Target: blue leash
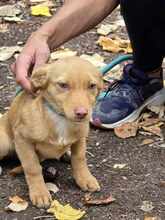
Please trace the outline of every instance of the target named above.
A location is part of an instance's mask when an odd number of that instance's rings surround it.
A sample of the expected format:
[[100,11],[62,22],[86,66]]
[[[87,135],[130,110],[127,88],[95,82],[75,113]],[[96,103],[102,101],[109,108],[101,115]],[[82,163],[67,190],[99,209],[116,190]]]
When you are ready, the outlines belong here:
[[125,61],[132,60],[133,60],[133,55],[131,54],[127,54],[129,55],[122,55],[116,58],[111,62],[102,68],[101,67],[100,71],[103,76],[114,67],[119,64]]
[[[132,60],[133,60],[133,55],[131,54],[127,54],[129,55],[122,55],[116,58],[111,62],[102,68],[101,67],[100,71],[103,77],[108,71],[109,71],[115,67],[117,65],[125,61]],[[107,91],[102,91],[97,98],[97,100],[99,100],[103,98],[104,98],[107,93]]]

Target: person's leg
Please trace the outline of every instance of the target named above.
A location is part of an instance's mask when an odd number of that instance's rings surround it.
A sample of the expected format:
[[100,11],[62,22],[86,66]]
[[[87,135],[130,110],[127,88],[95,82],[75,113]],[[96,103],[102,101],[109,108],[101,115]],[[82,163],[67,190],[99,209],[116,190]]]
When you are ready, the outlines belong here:
[[[165,27],[165,21],[161,4],[161,0],[154,1],[146,0],[141,1],[137,0],[121,0],[121,9],[132,45],[133,49],[134,63],[128,65],[124,68],[122,80],[118,82],[116,87],[103,98],[98,101],[93,111],[91,122],[98,127],[113,128],[130,121],[136,120],[144,107],[156,100],[163,102],[165,98],[162,81],[161,67],[164,53],[162,47],[165,48],[165,43],[163,43],[161,48],[159,45],[161,37],[161,33],[164,33],[164,29],[163,24],[161,27],[159,22],[162,18],[162,22]],[[156,31],[159,30],[159,33]],[[165,3],[164,8],[165,10]]]
[[[155,12],[155,11],[159,11],[159,15],[161,16],[161,11],[159,0],[154,2],[150,0],[139,1],[137,0],[132,1],[130,0],[121,0],[121,10],[128,32],[129,36],[133,49],[134,63],[135,67],[145,72],[149,72],[159,68],[161,66],[163,57],[162,53],[157,44],[160,40],[161,36],[161,33],[155,37],[155,32],[159,27],[159,21],[158,23],[159,18]],[[161,31],[164,32],[164,27]]]

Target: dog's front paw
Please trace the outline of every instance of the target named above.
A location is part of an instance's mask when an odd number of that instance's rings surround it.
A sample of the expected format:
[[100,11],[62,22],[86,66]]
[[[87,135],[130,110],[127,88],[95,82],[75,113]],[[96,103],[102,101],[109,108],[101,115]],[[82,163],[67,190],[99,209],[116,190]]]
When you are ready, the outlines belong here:
[[88,174],[84,175],[80,175],[76,177],[75,178],[77,183],[83,191],[88,191],[92,192],[96,191],[100,191],[100,187],[98,182],[96,178],[91,174]]
[[30,191],[30,198],[33,204],[34,205],[38,207],[39,208],[48,208],[50,205],[52,199],[50,194],[48,190],[46,188],[38,190],[34,189]]

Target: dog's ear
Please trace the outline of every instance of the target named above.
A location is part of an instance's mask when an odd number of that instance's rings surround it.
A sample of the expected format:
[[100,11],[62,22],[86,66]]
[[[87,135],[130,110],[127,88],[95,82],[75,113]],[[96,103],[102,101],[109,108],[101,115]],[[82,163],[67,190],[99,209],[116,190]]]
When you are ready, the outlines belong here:
[[34,91],[41,90],[45,88],[46,88],[46,87],[48,83],[48,70],[47,66],[42,67],[38,68],[37,69],[33,71],[31,78],[30,82],[31,81],[32,88]]

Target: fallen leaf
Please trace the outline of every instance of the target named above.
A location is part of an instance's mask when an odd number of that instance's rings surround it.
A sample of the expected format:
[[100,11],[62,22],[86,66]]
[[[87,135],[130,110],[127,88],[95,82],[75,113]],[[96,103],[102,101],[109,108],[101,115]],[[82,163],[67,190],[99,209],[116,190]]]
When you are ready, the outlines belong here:
[[154,140],[152,139],[147,138],[149,139],[144,139],[140,145],[141,146],[150,144],[154,143]]
[[50,17],[51,15],[49,8],[50,7],[45,6],[38,5],[34,6],[31,6],[31,15],[36,16],[45,16]]
[[159,118],[148,117],[146,118],[140,122],[139,123],[139,127],[145,127],[149,126],[154,125],[160,122]]
[[161,148],[165,148],[165,143],[161,144],[158,146]]
[[116,53],[122,52],[127,53],[132,53],[132,50],[130,42],[127,40],[119,39],[121,38],[116,37],[113,39],[106,37],[100,36],[97,42],[101,47],[102,45],[103,50],[104,50]]
[[51,207],[47,210],[48,213],[52,213],[55,217],[58,220],[76,220],[80,219],[85,215],[85,211],[78,210],[71,207],[69,204],[65,205],[60,204],[57,200],[55,200],[51,203]]
[[55,3],[51,2],[53,1],[47,0],[37,5],[38,6],[45,6],[50,8],[55,7]]
[[98,34],[106,36],[107,35],[110,33],[111,33],[117,30],[119,26],[118,26],[115,24],[101,24],[101,25],[98,29],[97,27],[97,32]]
[[25,21],[20,18],[21,17],[14,16],[12,17],[4,17],[4,20],[10,22],[22,22]]
[[116,169],[122,169],[126,167],[128,165],[126,164],[114,164],[113,168]]
[[22,49],[22,47],[18,46],[10,46],[8,47],[0,47],[0,61],[4,61],[7,60],[12,57],[15,52],[20,52]]
[[56,193],[60,190],[59,189],[54,183],[48,182],[46,184],[47,189],[52,192],[55,193]]
[[27,209],[28,205],[28,202],[24,200],[18,196],[12,196],[14,197],[10,197],[9,200],[12,202],[5,208],[8,210],[14,211],[15,212],[19,212]]
[[35,4],[40,5],[42,5],[46,6],[51,7],[55,6],[55,1],[52,2],[52,0],[29,0],[29,5],[37,5]]
[[148,105],[147,108],[148,109],[153,112],[157,114],[159,114],[161,106],[157,105],[159,106],[152,105]]
[[161,218],[157,216],[153,217],[154,216],[150,217],[152,216],[146,216],[145,215],[144,220],[161,220]]
[[63,58],[72,56],[76,56],[77,55],[77,51],[73,51],[68,48],[64,48],[64,50],[62,47],[61,49],[51,53],[51,60],[54,60]]
[[115,81],[113,80],[120,80],[122,75],[122,69],[121,65],[117,64],[119,65],[117,65],[114,67],[108,72],[103,76],[103,80],[108,82],[111,83]]
[[15,176],[19,174],[23,173],[23,169],[21,165],[19,166],[18,166],[10,170],[9,173],[11,176]]
[[154,207],[151,201],[143,201],[142,204],[143,205],[139,208],[145,212],[149,212],[153,210],[154,208]]
[[125,27],[125,23],[122,17],[121,19],[119,19],[113,22],[115,24],[118,26],[123,27]]
[[5,6],[1,6],[0,9],[0,17],[15,17],[17,15],[21,14],[21,10],[20,9],[15,6],[17,5],[3,5]]
[[159,184],[160,187],[165,187],[165,181],[163,180],[161,180]]
[[92,55],[90,55],[84,54],[80,56],[82,58],[90,62],[97,67],[100,68],[106,65],[104,62],[104,57],[103,57],[100,55],[96,53]]
[[149,127],[145,126],[140,127],[145,131],[150,132],[152,134],[154,134],[160,137],[162,137],[162,132],[160,126],[164,124],[165,123],[160,123],[162,122],[159,123],[152,126],[147,126]]
[[146,112],[141,115],[141,120],[145,120],[147,118],[151,117],[151,114],[150,113],[146,113]]
[[4,33],[9,31],[8,27],[9,25],[5,23],[1,23],[0,26],[0,32],[3,33]]
[[124,139],[127,138],[136,136],[138,129],[138,122],[128,122],[130,123],[126,123],[122,125],[119,127],[114,128],[114,131],[115,135],[119,137]]
[[165,113],[165,106],[163,105],[156,105],[158,106],[154,105],[149,105],[151,106],[147,106],[147,110],[148,109],[152,112],[158,115],[159,115],[159,117],[160,119],[164,117]]
[[111,196],[111,195],[105,198],[93,199],[91,197],[91,193],[90,195],[89,193],[85,195],[85,201],[84,201],[86,205],[106,205],[111,203],[115,201],[116,199]]
[[44,0],[29,0],[30,4],[42,3],[46,1]]

